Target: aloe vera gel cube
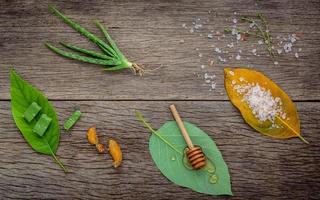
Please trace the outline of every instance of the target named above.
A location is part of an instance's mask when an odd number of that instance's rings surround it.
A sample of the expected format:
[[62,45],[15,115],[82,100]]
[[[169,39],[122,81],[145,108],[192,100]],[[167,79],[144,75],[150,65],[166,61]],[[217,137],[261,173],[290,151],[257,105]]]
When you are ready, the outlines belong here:
[[45,114],[42,114],[40,118],[35,125],[33,129],[33,132],[37,134],[42,137],[48,128],[52,120],[52,119]]
[[39,112],[41,109],[41,108],[36,102],[32,102],[29,107],[28,107],[24,113],[23,117],[30,123]]

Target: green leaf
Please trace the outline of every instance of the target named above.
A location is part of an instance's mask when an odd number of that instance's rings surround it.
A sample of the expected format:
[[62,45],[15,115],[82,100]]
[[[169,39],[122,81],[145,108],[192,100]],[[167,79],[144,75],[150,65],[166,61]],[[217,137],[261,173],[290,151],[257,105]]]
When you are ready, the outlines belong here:
[[[60,161],[56,158],[55,154],[57,150],[59,142],[60,135],[60,131],[57,116],[55,111],[53,107],[47,99],[41,92],[24,80],[12,69],[10,72],[10,86],[11,104],[12,114],[16,125],[22,134],[25,139],[29,144],[36,152],[48,155],[51,155],[64,171],[66,172],[67,170]],[[41,114],[45,114],[51,118],[52,120],[45,134],[42,138],[33,132],[33,128],[41,116]],[[24,119],[24,112],[34,101],[42,108],[39,114],[30,123]]]
[[[164,176],[166,176],[169,180],[178,185],[189,188],[198,192],[213,195],[233,195],[231,189],[230,178],[227,165],[224,161],[222,156],[215,143],[207,134],[193,124],[188,122],[184,122],[186,128],[194,144],[200,146],[207,158],[207,165],[204,169],[198,170],[193,170],[188,167],[187,162],[184,162],[184,152],[186,144],[175,121],[167,121],[158,131],[154,131],[150,125],[144,120],[141,114],[137,113],[137,117],[143,122],[146,127],[150,129],[153,133],[150,138],[149,143],[149,149],[153,160]],[[209,165],[214,166],[215,172],[209,171]],[[218,178],[215,184],[210,182],[211,176],[214,179]]]

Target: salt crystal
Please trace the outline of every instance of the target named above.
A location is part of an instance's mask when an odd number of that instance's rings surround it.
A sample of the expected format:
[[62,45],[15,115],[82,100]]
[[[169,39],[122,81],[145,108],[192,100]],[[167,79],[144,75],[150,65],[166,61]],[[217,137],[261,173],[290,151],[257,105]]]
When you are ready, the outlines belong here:
[[229,71],[229,74],[232,76],[234,76],[234,72],[233,71]]
[[237,34],[237,30],[234,28],[232,28],[232,32],[231,33],[232,35],[236,35]]
[[253,28],[255,25],[255,23],[250,23],[249,26],[251,28]]
[[301,52],[302,50],[302,48],[299,48],[298,51]]
[[241,34],[237,33],[236,35],[236,39],[239,40],[241,39]]
[[265,121],[269,120],[274,124],[275,119],[277,116],[286,117],[286,116],[282,109],[281,103],[281,99],[277,97],[273,97],[270,91],[262,87],[257,83],[256,84],[234,85],[233,87],[237,92],[238,93],[243,95],[243,97],[242,101],[247,103],[252,112],[257,119],[261,122],[265,122]]
[[286,43],[283,48],[285,49],[283,50],[287,53],[292,51],[292,43]]
[[262,45],[263,43],[262,39],[261,41],[260,39],[258,42],[259,45]]
[[216,88],[216,83],[214,81],[211,85],[211,88],[212,90]]
[[222,56],[218,56],[219,61],[225,63],[226,61],[226,59],[221,57]]
[[216,47],[215,50],[215,52],[220,53],[222,52],[221,49],[220,49]]
[[211,39],[213,38],[213,34],[210,33],[206,36]]
[[299,58],[299,55],[296,51],[295,56],[297,58]]
[[202,55],[203,54],[199,53],[199,57],[202,57]]
[[284,51],[281,49],[277,49],[277,53],[280,54]]
[[194,29],[192,27],[190,30],[190,33],[194,33]]
[[237,23],[237,19],[234,18],[233,21],[234,25],[235,24]]
[[237,53],[236,60],[240,60],[241,58],[242,57],[238,54]]
[[257,55],[257,49],[252,49],[252,53],[255,55]]
[[289,34],[289,38],[292,44],[293,43],[296,41],[296,39],[293,34],[291,37]]
[[203,65],[201,65],[201,69],[204,69],[206,67]]
[[275,60],[274,65],[278,65],[279,64],[277,60],[276,62]]
[[237,15],[237,12],[234,12],[234,15]]
[[231,44],[227,44],[227,45],[229,48],[233,48],[234,46],[233,42],[229,43]]

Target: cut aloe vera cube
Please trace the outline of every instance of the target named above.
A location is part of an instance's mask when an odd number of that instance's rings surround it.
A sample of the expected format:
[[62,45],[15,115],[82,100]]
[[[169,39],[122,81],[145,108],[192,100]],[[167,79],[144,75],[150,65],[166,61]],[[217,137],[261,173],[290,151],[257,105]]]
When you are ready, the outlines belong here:
[[39,112],[41,109],[41,108],[36,102],[32,102],[29,107],[28,107],[24,113],[23,117],[30,123],[35,117]]
[[52,119],[45,114],[42,114],[40,118],[37,122],[33,129],[33,132],[37,134],[42,137],[48,128],[52,120]]

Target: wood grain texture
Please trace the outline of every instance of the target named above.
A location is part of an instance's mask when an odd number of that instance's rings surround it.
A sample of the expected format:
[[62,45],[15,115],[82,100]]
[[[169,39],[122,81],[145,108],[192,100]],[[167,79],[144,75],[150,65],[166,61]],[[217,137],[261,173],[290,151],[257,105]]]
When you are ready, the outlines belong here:
[[[320,5],[318,1],[284,1],[280,0],[264,1],[230,1],[213,1],[209,0],[195,1],[182,0],[176,1],[140,1],[37,1],[27,0],[25,1],[0,1],[0,22],[0,99],[9,99],[8,88],[8,75],[9,67],[13,66],[28,80],[34,83],[46,93],[50,99],[89,99],[98,100],[145,99],[160,99],[183,100],[188,99],[227,100],[224,90],[223,81],[223,69],[227,64],[218,64],[218,59],[211,46],[213,43],[222,48],[226,48],[227,41],[209,40],[206,36],[209,30],[220,31],[231,24],[226,19],[232,20],[234,11],[241,15],[255,15],[260,12],[267,16],[271,25],[271,32],[274,36],[281,35],[285,36],[301,31],[303,35],[296,45],[296,49],[303,48],[298,60],[292,55],[281,55],[278,59],[280,65],[274,66],[272,60],[261,51],[261,57],[252,56],[252,45],[257,43],[256,38],[242,44],[242,60],[228,62],[228,66],[253,66],[267,75],[280,85],[295,100],[320,100],[319,64],[320,58]],[[134,76],[130,70],[112,74],[103,72],[101,66],[82,63],[60,57],[44,47],[44,42],[49,41],[57,45],[59,41],[69,42],[87,48],[95,48],[90,43],[50,13],[47,7],[49,3],[54,4],[70,17],[97,34],[101,35],[92,21],[98,19],[110,28],[110,32],[126,55],[133,61],[144,64],[152,69],[163,65],[161,69],[142,77]],[[216,89],[210,92],[203,79],[204,71],[200,68],[201,64],[206,63],[208,58],[215,59],[215,67],[208,67],[207,71],[216,75]],[[195,34],[190,34],[188,29],[181,28],[183,23],[191,24],[197,18],[210,19],[203,31]],[[228,50],[231,55],[236,55],[238,48]],[[200,49],[204,57],[199,58],[196,48]],[[214,10],[214,16],[208,15],[208,10]],[[180,39],[186,41],[181,44]],[[204,34],[201,38],[199,33]]]
[[[0,199],[195,199],[320,199],[320,144],[320,81],[320,4],[318,0],[273,0],[265,1],[243,0],[179,0],[175,1],[163,0],[118,0],[114,1],[46,0],[1,0],[0,5],[0,194]],[[222,153],[231,173],[234,197],[214,197],[200,194],[173,184],[164,177],[155,166],[148,152],[148,138],[150,134],[134,117],[134,111],[139,110],[157,127],[172,118],[168,108],[171,102],[176,104],[182,117],[196,124],[214,139]],[[228,100],[223,85],[223,70],[225,66],[252,66],[274,80],[296,102],[301,120],[302,134],[311,144],[306,146],[299,139],[275,140],[261,135],[245,124],[239,113]],[[77,107],[84,115],[69,133],[62,131],[58,156],[73,173],[65,174],[50,157],[37,154],[28,146],[15,126],[10,112],[9,69],[12,65],[27,80],[45,93],[56,107],[61,125]],[[43,43],[49,41],[55,44],[62,41],[93,49],[97,48],[60,21],[47,8],[48,4],[54,4],[67,15],[98,35],[102,36],[92,21],[99,18],[108,28],[110,33],[130,60],[147,65],[150,69],[163,67],[143,77],[135,76],[129,71],[123,71],[115,74],[103,72],[101,66],[86,64],[60,57],[45,48]],[[260,57],[252,55],[253,44],[257,43],[256,39],[241,43],[242,57],[240,61],[234,59],[226,64],[220,64],[211,44],[224,49],[231,39],[229,35],[219,40],[206,38],[209,31],[221,31],[232,24],[233,13],[251,16],[261,12],[268,17],[272,34],[286,36],[293,33],[303,33],[294,48],[302,48],[299,59],[294,58],[293,54],[280,56],[278,66],[259,49]],[[86,129],[95,124],[101,139],[105,144],[110,137],[120,142],[124,152],[123,166],[117,170],[113,169],[110,155],[97,155],[95,149],[86,142]],[[181,25],[189,25],[198,18],[207,21],[203,29],[192,34]],[[203,77],[205,72],[215,75],[216,89],[211,92]],[[214,60],[214,66],[201,69],[201,65],[209,58]],[[229,49],[229,55],[235,55],[239,48]]]
[[[62,131],[58,155],[72,173],[66,174],[58,167],[50,157],[34,153],[24,140],[12,121],[9,102],[1,102],[0,147],[0,193],[3,198],[94,199],[212,199],[212,196],[203,195],[175,185],[166,179],[155,166],[148,151],[148,138],[150,134],[135,118],[134,111],[139,110],[149,119],[155,127],[159,127],[167,120],[172,119],[168,106],[172,103],[176,104],[183,118],[196,124],[214,139],[222,153],[230,171],[233,189],[235,196],[227,199],[319,199],[320,179],[319,171],[320,167],[320,139],[319,134],[320,103],[297,103],[301,120],[303,136],[310,141],[310,145],[306,145],[297,138],[286,140],[277,140],[261,135],[244,123],[242,118],[233,106],[228,102],[189,102],[181,101],[177,102],[121,101],[56,101],[52,103],[57,109],[60,125],[77,106],[83,113],[81,119],[69,133]],[[97,155],[94,146],[89,145],[86,139],[86,131],[92,124],[96,126],[101,141],[106,144],[108,138],[115,138],[122,146],[124,159],[122,165],[118,170],[113,169],[111,157],[107,155]]]

